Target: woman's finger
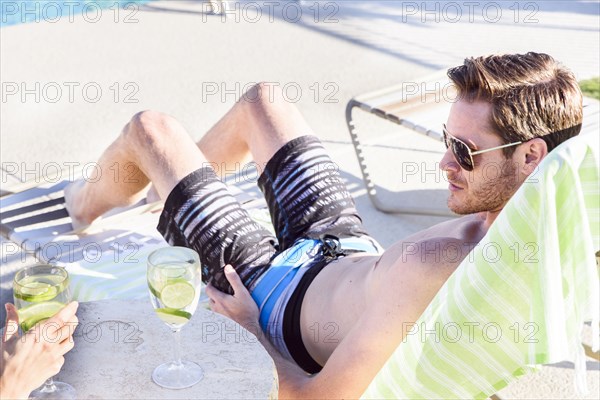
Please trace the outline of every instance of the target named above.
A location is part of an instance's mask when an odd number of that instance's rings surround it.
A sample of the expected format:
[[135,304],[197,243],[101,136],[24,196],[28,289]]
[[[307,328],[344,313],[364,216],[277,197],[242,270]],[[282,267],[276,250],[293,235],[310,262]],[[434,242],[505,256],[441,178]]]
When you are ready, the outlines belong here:
[[75,342],[74,344],[74,340],[71,336],[63,341],[59,344],[59,352],[62,356],[74,348]]
[[78,323],[77,317],[73,317],[76,319],[73,321],[69,321],[62,327],[57,331],[52,333],[57,339],[61,344],[68,340],[72,341],[73,339],[72,337]]
[[44,328],[48,334],[53,334],[59,330],[64,326],[72,321],[74,321],[78,318],[75,316],[78,306],[78,304],[75,300],[64,307],[57,313],[52,317],[45,322],[48,326]]
[[4,333],[2,341],[4,342],[8,341],[12,337],[18,334],[18,326],[19,320],[17,311],[14,305],[10,303],[5,303],[6,316],[6,321]]

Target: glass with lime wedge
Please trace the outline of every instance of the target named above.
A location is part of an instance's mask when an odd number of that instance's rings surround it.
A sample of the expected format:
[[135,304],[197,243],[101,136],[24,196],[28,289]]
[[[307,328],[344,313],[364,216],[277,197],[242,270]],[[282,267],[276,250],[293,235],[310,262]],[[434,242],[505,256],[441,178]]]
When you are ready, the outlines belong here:
[[203,376],[203,371],[197,363],[181,359],[180,350],[180,330],[192,317],[197,308],[202,286],[199,256],[194,250],[182,247],[169,247],[156,250],[149,255],[148,259],[147,278],[150,297],[157,316],[172,329],[175,339],[175,360],[158,366],[152,374],[153,381],[162,387],[172,389],[180,389],[192,386],[200,381]]
[[[13,283],[13,289],[14,303],[18,313],[21,330],[26,332],[33,328],[36,324],[52,317],[72,299],[69,287],[69,276],[65,268],[46,264],[42,264],[22,269],[16,273]],[[75,389],[69,384],[55,381],[51,378],[46,381],[44,385],[30,394],[30,398],[75,399],[76,395]]]

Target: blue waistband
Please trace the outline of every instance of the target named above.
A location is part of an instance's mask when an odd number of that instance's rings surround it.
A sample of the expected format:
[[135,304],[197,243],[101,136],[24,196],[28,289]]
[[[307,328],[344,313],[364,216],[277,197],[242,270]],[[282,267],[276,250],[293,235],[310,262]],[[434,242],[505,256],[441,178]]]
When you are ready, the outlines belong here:
[[[309,264],[321,256],[323,243],[321,240],[311,239],[300,239],[291,247],[275,257],[272,262],[270,267],[259,279],[251,294],[258,306],[260,311],[260,315],[259,322],[263,331],[267,331],[267,326],[272,312],[279,298],[294,278],[302,266]],[[342,250],[351,250],[359,252],[364,252],[372,254],[378,254],[382,252],[382,248],[372,239],[368,238],[343,238],[339,240]]]

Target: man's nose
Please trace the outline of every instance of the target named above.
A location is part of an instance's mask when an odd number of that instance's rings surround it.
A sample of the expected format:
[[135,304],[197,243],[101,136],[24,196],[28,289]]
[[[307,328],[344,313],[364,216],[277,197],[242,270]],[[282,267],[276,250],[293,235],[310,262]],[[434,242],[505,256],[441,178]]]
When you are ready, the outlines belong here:
[[439,165],[441,170],[447,173],[459,173],[461,169],[459,165],[456,161],[452,152],[451,149],[447,149],[442,158]]

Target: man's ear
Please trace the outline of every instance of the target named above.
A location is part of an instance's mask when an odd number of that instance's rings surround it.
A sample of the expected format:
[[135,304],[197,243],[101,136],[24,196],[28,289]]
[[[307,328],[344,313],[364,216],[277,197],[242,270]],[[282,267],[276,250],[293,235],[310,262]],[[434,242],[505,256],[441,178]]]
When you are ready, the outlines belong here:
[[527,176],[534,172],[537,167],[546,156],[548,153],[546,142],[540,138],[534,138],[522,144],[522,151],[524,155],[525,161],[524,159],[523,172]]

